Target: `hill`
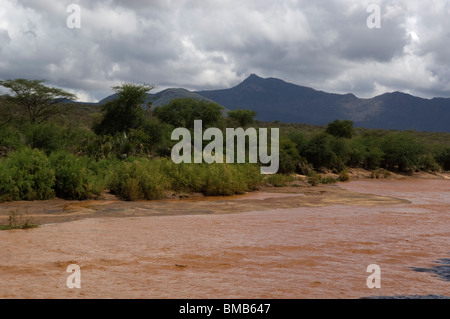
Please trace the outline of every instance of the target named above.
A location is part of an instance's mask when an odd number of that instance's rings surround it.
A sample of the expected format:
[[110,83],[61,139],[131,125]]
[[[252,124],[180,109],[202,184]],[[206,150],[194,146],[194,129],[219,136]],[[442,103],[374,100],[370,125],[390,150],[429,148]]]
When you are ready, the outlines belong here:
[[369,128],[445,132],[450,132],[450,98],[442,98],[426,99],[399,92],[388,93],[369,99],[361,99],[352,94],[337,94],[318,91],[311,88],[297,85],[274,78],[264,79],[252,73],[248,78],[238,85],[228,89],[194,92],[197,94],[214,101],[231,110],[242,108],[253,110],[257,112],[257,119],[263,121],[272,121],[277,120],[290,123],[305,123],[317,125],[324,125],[336,119],[348,119],[353,121],[356,126]]

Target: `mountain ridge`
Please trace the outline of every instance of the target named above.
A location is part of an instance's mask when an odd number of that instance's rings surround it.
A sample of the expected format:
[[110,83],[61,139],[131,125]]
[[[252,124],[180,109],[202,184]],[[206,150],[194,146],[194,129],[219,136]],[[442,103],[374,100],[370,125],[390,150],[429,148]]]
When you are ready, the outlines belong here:
[[[233,87],[226,89],[195,91],[190,91],[180,88],[170,88],[154,94],[147,94],[148,98],[145,103],[152,102],[153,107],[165,105],[175,98],[192,98],[214,102],[229,110],[242,109],[250,109],[256,112],[258,120],[271,122],[277,120],[288,123],[302,123],[318,125],[324,125],[336,119],[353,121],[356,126],[372,129],[385,129],[410,130],[436,132],[450,132],[450,98],[437,97],[428,99],[397,91],[389,92],[370,98],[359,98],[352,93],[342,94],[325,92],[287,82],[277,78],[262,78],[252,73],[245,80]],[[112,95],[97,103],[102,104],[116,95]]]

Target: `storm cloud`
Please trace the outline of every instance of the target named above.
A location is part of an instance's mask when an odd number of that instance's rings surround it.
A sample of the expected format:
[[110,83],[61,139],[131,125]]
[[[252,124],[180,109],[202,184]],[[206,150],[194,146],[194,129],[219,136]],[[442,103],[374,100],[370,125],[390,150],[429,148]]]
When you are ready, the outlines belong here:
[[[316,1],[296,0],[216,0],[212,1],[186,0],[125,1],[111,0],[88,1],[84,0],[0,0],[0,79],[28,78],[33,79],[47,79],[50,84],[67,89],[79,95],[79,100],[94,101],[112,93],[110,87],[125,82],[141,82],[156,85],[156,91],[169,87],[182,87],[193,90],[228,88],[237,84],[253,72],[262,77],[277,77],[290,82],[330,92],[355,94],[360,97],[370,97],[390,91],[402,91],[424,97],[450,97],[450,2],[443,0],[426,1],[412,0],[367,1],[337,0]],[[381,28],[368,28],[366,20],[372,14],[366,10],[370,4],[377,4],[381,10]],[[66,10],[71,3],[80,6],[81,28],[69,28],[66,22],[71,13]]]

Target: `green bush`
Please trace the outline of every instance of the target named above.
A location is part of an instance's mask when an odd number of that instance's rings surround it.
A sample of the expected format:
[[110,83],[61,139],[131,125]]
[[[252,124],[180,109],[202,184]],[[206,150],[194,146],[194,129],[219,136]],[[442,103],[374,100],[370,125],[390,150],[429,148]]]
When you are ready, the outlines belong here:
[[109,181],[109,186],[112,193],[125,200],[150,200],[163,198],[166,190],[170,187],[167,176],[163,175],[161,168],[161,160],[156,160],[152,161],[145,159],[133,158],[116,165]]
[[306,146],[305,150],[303,151],[304,155],[309,163],[313,165],[315,169],[319,169],[323,167],[328,168],[333,168],[336,161],[336,155],[333,151],[331,147],[331,136],[325,133],[320,133],[313,136]]
[[60,150],[64,147],[66,138],[65,133],[66,129],[64,127],[57,125],[53,123],[44,123],[42,124],[35,124],[28,126],[25,130],[25,136],[28,146],[45,151],[47,155],[54,151]]
[[319,185],[322,181],[322,176],[314,171],[310,171],[308,175],[308,180],[307,180],[310,185],[315,186]]
[[391,174],[388,170],[380,168],[380,169],[373,170],[370,175],[370,178],[374,179],[385,178],[389,177]]
[[350,175],[346,169],[345,169],[341,171],[339,175],[338,180],[342,182],[350,181],[351,178]]
[[322,178],[321,183],[324,184],[334,184],[338,181],[336,179],[330,176],[329,176]]
[[50,162],[45,154],[41,151],[29,148],[25,148],[12,153],[5,159],[0,162],[0,201],[27,200],[47,200],[55,197],[55,193],[53,188],[55,184],[55,172]]
[[290,175],[278,174],[273,174],[275,175],[271,175],[267,178],[267,182],[275,187],[283,187],[287,186],[287,184],[294,181],[294,177]]
[[64,151],[62,152],[53,153],[50,157],[50,161],[55,171],[55,184],[54,188],[57,197],[67,199],[81,200],[94,198],[98,198],[102,193],[104,189],[104,185],[99,177],[97,177],[95,172],[88,167],[92,165],[90,159],[85,157],[79,158],[74,155]]
[[282,174],[289,174],[295,172],[299,163],[301,159],[297,149],[295,143],[289,139],[285,138],[280,139],[279,156],[279,168],[278,172]]
[[392,170],[397,169],[403,172],[410,172],[418,167],[420,163],[420,158],[423,153],[423,146],[416,141],[415,138],[405,133],[399,133],[395,132],[386,135],[382,140],[381,148],[384,154],[383,165],[385,169]]
[[447,147],[439,152],[436,157],[436,161],[441,165],[442,169],[448,171],[450,170],[450,147]]
[[438,171],[441,169],[440,165],[436,162],[435,158],[430,154],[424,154],[419,158],[419,162],[418,166],[420,170],[430,172],[430,171],[433,172]]
[[210,196],[241,194],[247,191],[255,189],[262,182],[262,176],[259,171],[259,166],[248,164],[184,164],[176,164],[168,159],[149,160],[140,158],[142,159],[132,159],[117,163],[115,166],[108,183],[111,191],[119,197],[126,200],[140,200],[145,199],[149,200],[163,198],[168,191],[183,192],[198,192]]

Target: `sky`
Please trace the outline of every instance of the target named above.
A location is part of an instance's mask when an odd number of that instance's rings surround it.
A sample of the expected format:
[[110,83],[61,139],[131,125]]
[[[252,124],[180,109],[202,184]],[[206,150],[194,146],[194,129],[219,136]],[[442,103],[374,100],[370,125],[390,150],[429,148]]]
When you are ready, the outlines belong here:
[[47,85],[63,88],[77,95],[79,101],[97,101],[113,93],[111,87],[127,82],[152,84],[152,93],[171,87],[199,90],[223,89],[237,85],[252,73],[264,78],[274,77],[296,84],[334,93],[352,93],[361,98],[370,98],[387,92],[400,91],[425,98],[450,97],[450,1],[444,0],[314,0],[125,0],[0,0],[0,80],[22,78],[47,80]]

